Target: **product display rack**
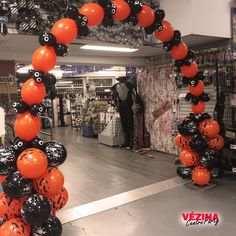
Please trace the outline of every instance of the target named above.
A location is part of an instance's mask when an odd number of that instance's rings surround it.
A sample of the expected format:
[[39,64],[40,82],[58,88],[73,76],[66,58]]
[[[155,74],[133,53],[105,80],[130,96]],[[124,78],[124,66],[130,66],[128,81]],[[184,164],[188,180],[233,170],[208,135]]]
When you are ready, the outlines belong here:
[[78,95],[70,99],[70,107],[71,111],[70,109],[71,119],[71,124],[73,128],[77,128],[77,131],[80,127],[80,124],[79,126],[80,121],[82,118],[82,108],[83,110],[82,99],[83,99],[82,96],[78,96]]

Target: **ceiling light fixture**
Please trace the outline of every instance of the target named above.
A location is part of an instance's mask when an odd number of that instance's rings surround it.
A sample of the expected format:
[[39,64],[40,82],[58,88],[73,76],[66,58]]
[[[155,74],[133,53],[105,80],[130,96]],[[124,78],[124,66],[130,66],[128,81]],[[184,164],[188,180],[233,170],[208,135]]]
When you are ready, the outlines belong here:
[[79,48],[82,48],[80,49],[91,50],[105,51],[116,52],[125,52],[130,53],[140,50],[138,49],[133,48],[119,47],[106,46],[92,45],[85,45]]

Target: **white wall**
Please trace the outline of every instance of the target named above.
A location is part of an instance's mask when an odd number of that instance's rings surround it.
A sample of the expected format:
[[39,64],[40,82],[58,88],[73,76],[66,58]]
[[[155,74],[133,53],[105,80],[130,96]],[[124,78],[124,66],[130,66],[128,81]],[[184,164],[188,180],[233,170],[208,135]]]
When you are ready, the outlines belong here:
[[212,36],[226,38],[231,38],[231,4],[236,1],[228,0],[160,0],[161,8],[165,10],[166,14],[166,19],[171,22],[175,29],[179,29],[182,33],[183,36],[192,34],[208,36]]
[[192,33],[195,34],[203,35],[220,37],[225,38],[230,38],[231,36],[231,0],[191,0],[192,4],[192,14],[193,24]]
[[177,29],[181,31],[183,37],[184,36],[189,35],[192,29],[192,25],[191,8],[191,0],[160,0],[160,5],[162,10],[163,9],[164,10],[166,14],[166,18],[165,19],[171,23],[175,29]]

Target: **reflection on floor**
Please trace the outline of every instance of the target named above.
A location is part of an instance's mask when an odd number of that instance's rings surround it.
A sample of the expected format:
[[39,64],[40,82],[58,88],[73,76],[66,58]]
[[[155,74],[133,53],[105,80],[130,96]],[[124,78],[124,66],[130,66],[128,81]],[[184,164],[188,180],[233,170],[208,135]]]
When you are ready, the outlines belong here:
[[97,139],[93,139],[81,137],[77,131],[69,127],[65,128],[58,128],[54,130],[54,140],[63,143],[66,147],[68,151],[68,159],[60,168],[65,176],[65,186],[68,188],[70,197],[69,202],[66,209],[114,195],[164,180],[176,176],[176,171],[174,163],[174,156],[161,153],[155,153],[156,158],[150,158],[119,148],[112,148],[98,143]]

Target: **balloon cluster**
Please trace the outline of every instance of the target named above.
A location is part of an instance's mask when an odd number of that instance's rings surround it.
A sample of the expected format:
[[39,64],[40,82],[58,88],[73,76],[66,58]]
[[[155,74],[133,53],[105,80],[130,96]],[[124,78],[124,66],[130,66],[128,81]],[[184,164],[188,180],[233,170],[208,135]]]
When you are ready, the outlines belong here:
[[177,168],[177,173],[180,177],[184,178],[191,178],[194,183],[198,185],[205,185],[209,183],[211,179],[219,178],[223,175],[222,160],[219,151],[224,145],[224,141],[223,137],[219,134],[220,130],[220,127],[217,121],[211,118],[211,116],[207,113],[198,114],[190,113],[188,117],[181,122],[178,126],[179,133],[176,137],[176,143],[177,147],[181,149],[180,158],[180,164]]
[[7,147],[0,147],[0,182],[4,190],[0,195],[0,235],[23,236],[36,235],[59,236],[62,232],[62,226],[60,221],[55,215],[57,211],[64,207],[68,200],[68,193],[64,185],[64,177],[62,173],[57,167],[66,161],[67,153],[65,147],[61,144],[53,141],[44,143],[42,139],[37,136],[40,131],[40,120],[39,116],[46,110],[41,101],[45,98],[46,90],[52,88],[56,82],[56,77],[48,72],[56,65],[56,56],[64,56],[67,52],[67,45],[73,41],[77,35],[78,28],[74,19],[66,18],[57,22],[53,27],[50,33],[45,33],[39,36],[39,41],[41,45],[34,53],[32,59],[33,70],[29,70],[28,74],[28,78],[22,86],[21,91],[21,99],[13,104],[13,108],[18,114],[16,118],[14,126],[16,137],[11,141],[11,145]]

